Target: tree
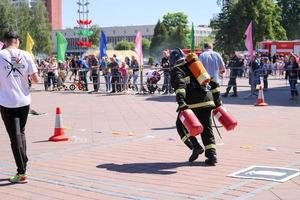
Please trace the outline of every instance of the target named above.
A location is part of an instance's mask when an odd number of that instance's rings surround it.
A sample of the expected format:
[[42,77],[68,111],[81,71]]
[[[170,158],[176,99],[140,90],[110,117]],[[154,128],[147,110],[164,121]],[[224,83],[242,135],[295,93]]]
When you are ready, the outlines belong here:
[[225,0],[221,2],[222,8],[221,12],[216,18],[211,20],[211,24],[210,25],[216,33],[215,32],[216,35],[215,48],[220,51],[224,53],[228,53],[229,54],[235,47],[235,43],[233,42],[233,38],[231,34],[237,25],[233,19],[232,21],[232,11],[234,7],[237,2],[236,0]]
[[36,6],[32,7],[31,10],[31,15],[30,24],[34,25],[30,27],[29,26],[28,31],[34,39],[35,43],[34,49],[35,49],[37,53],[43,53],[50,54],[51,52],[51,29],[47,10],[44,3],[43,2],[39,0]]
[[188,16],[185,14],[181,12],[178,12],[174,13],[167,13],[167,14],[163,16],[163,20],[162,22],[166,28],[170,36],[175,30],[176,32],[177,27],[180,26],[183,28],[185,34],[187,34],[189,33],[188,20]]
[[159,21],[161,20],[159,20],[156,25],[154,29],[154,34],[151,41],[150,48],[150,54],[156,58],[160,56],[162,51],[167,48],[168,33],[164,24]]
[[150,46],[151,42],[149,39],[143,38],[142,41],[142,45],[143,53],[144,55],[148,55],[149,53]]
[[288,39],[292,40],[293,39],[300,39],[300,0],[277,0],[278,4],[282,11],[282,21],[283,26],[285,29],[286,30]]
[[97,47],[99,47],[100,37],[101,28],[97,25],[92,25],[94,26],[90,26],[92,27],[90,28],[93,32],[92,36],[89,37],[89,41],[92,42],[93,45]]
[[183,48],[187,46],[188,44],[188,40],[184,31],[183,27],[180,25],[178,25],[176,29],[171,34],[169,38],[169,48]]
[[276,3],[272,0],[228,0],[223,2],[222,11],[216,19],[212,20],[211,25],[213,28],[217,30],[216,35],[216,40],[215,47],[224,53],[228,54],[233,51],[238,50],[242,50],[246,49],[244,43],[244,34],[248,25],[252,20],[254,29],[253,32],[254,43],[267,39],[275,40],[286,39],[286,33],[284,29],[281,25],[280,14],[281,16],[281,10]]
[[25,50],[26,42],[26,37],[27,31],[31,35],[35,43],[33,51],[40,53],[51,53],[51,34],[50,23],[48,17],[48,13],[43,0],[38,0],[36,5],[30,8],[28,5],[28,1],[22,0],[18,6],[12,6],[10,0],[1,0],[0,5],[0,33],[2,37],[5,32],[13,30],[18,32],[20,36],[22,42],[20,47]]
[[209,36],[206,36],[202,37],[200,42],[197,46],[197,48],[202,49],[204,49],[204,45],[205,43],[214,44],[215,42],[215,36],[213,35]]
[[117,50],[134,50],[135,48],[135,44],[133,42],[129,42],[126,40],[122,40],[120,41],[116,44],[116,45],[114,49]]
[[4,34],[4,33],[8,31],[13,30],[16,28],[16,22],[15,17],[16,9],[11,4],[11,0],[1,0],[0,5],[0,33],[1,41]]
[[188,16],[185,14],[181,12],[177,12],[175,13],[167,13],[167,14],[163,16],[163,19],[162,23],[165,26],[168,33],[169,38],[168,43],[171,45],[167,48],[180,48],[187,47],[190,30],[188,24]]

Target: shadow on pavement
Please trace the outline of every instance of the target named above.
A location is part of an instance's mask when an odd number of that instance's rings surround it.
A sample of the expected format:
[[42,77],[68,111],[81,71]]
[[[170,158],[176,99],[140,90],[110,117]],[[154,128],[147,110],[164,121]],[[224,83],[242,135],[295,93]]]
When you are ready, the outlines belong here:
[[[282,106],[291,107],[300,106],[300,97],[296,100],[290,100],[290,92],[289,88],[285,87],[277,87],[273,88],[270,88],[267,90],[263,92],[265,101],[267,103],[271,106]],[[222,100],[225,105],[227,104],[248,105],[254,105],[257,101],[258,97],[253,95],[252,97],[248,98],[247,97],[251,94],[249,89],[248,91],[238,91],[238,97],[222,97]],[[231,92],[229,95],[232,94]],[[255,93],[258,94],[258,92]]]
[[192,167],[197,166],[210,167],[203,162],[195,162],[191,163],[187,162],[175,162],[167,163],[162,162],[158,163],[138,163],[120,164],[122,165],[112,163],[99,165],[98,164],[97,168],[103,168],[112,171],[123,173],[133,173],[150,174],[169,175],[177,173],[176,168],[181,167]]
[[9,179],[5,178],[7,179],[0,179],[0,187],[3,187],[13,185],[14,183],[9,182]]
[[45,143],[50,141],[46,140],[40,140],[42,141],[37,141],[31,143]]
[[165,130],[176,129],[176,126],[171,126],[173,127],[169,127],[155,128],[151,128],[151,130]]
[[147,98],[146,97],[146,101],[150,101],[163,102],[176,102],[176,99],[174,95],[162,95],[158,96],[151,96]]

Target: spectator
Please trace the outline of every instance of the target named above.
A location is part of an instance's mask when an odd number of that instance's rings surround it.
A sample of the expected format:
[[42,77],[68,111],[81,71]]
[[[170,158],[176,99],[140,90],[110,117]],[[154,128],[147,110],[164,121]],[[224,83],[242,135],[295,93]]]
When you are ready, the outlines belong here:
[[128,89],[128,76],[129,78],[128,74],[129,75],[128,71],[128,67],[125,62],[122,62],[121,64],[120,73],[121,71],[122,83],[122,91],[127,91]]
[[270,73],[271,75],[271,70],[272,72],[270,62],[268,58],[264,58],[262,65],[262,70],[263,80],[264,90],[267,90],[268,88],[268,77]]
[[120,79],[119,64],[117,63],[115,58],[113,57],[109,59],[111,60],[110,61],[109,66],[111,70],[112,79],[111,80],[112,85],[112,89],[111,93],[115,93],[119,91],[120,91]]
[[299,94],[296,87],[297,81],[298,76],[299,66],[297,62],[297,57],[293,54],[291,54],[290,59],[290,61],[286,64],[285,68],[286,72],[286,79],[290,80],[289,81],[291,94],[291,98],[289,99],[294,100],[299,96]]
[[89,67],[87,61],[87,57],[86,55],[83,59],[79,60],[79,73],[80,81],[83,81],[84,83],[84,91],[88,91],[88,85],[87,74],[89,70]]
[[239,58],[238,59],[237,55],[234,53],[231,54],[231,59],[229,63],[228,67],[230,70],[230,78],[228,84],[228,86],[225,93],[221,96],[226,97],[227,97],[232,87],[234,93],[231,95],[229,96],[233,97],[237,97],[238,96],[237,91],[237,86],[236,79],[238,75],[238,74],[242,68],[243,64],[244,65],[243,61]]
[[132,56],[131,58],[131,62],[130,66],[133,72],[133,87],[137,92],[138,90],[138,89],[137,82],[136,84],[139,74],[139,66],[138,62],[135,57],[136,56]]
[[90,79],[92,80],[94,89],[93,93],[94,92],[98,92],[100,86],[99,69],[99,64],[98,60],[93,53],[92,55],[90,55],[88,59],[88,63],[90,70]]
[[73,56],[71,59],[70,64],[70,69],[72,73],[70,77],[70,81],[74,75],[75,80],[76,79],[77,79],[79,67],[79,57],[77,56],[78,57]]
[[103,75],[105,79],[106,92],[108,92],[106,93],[110,92],[112,87],[111,86],[111,68],[109,67],[107,57],[103,57],[102,60],[101,65],[100,65]]
[[213,48],[212,44],[211,44],[205,43],[207,44],[204,44],[205,51],[199,56],[200,60],[203,64],[209,74],[214,80],[216,82],[219,84],[220,84],[220,75],[224,73],[225,71],[225,65],[223,60],[220,54],[214,51],[213,52]]
[[51,87],[51,83],[52,83],[52,90],[56,90],[57,83],[58,71],[58,67],[55,57],[51,57],[53,58],[50,58],[50,61],[48,65],[48,88],[50,88]]
[[171,72],[170,68],[169,55],[168,51],[163,51],[163,56],[161,62],[161,66],[164,73],[164,81],[162,89],[162,91],[164,91],[163,95],[164,94],[172,93],[171,80]]

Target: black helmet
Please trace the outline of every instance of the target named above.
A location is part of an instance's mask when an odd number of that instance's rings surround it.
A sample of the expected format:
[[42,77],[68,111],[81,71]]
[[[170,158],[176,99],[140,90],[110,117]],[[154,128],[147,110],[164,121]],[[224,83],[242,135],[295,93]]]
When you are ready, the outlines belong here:
[[184,61],[185,57],[185,55],[181,49],[179,48],[175,48],[177,49],[172,50],[169,56],[170,65],[173,67],[175,65],[183,61]]

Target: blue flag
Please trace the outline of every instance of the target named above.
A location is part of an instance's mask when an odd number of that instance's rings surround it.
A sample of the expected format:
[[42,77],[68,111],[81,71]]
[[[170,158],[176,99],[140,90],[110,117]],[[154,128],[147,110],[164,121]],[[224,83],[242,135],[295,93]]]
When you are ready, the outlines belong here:
[[107,56],[106,49],[107,51],[107,39],[105,34],[102,30],[101,32],[101,36],[100,47],[100,62],[102,62],[102,58],[106,56]]

